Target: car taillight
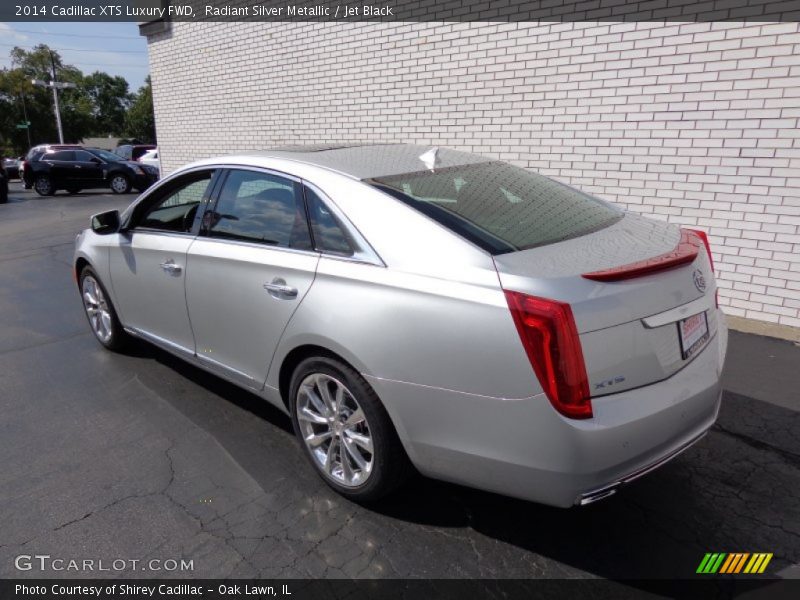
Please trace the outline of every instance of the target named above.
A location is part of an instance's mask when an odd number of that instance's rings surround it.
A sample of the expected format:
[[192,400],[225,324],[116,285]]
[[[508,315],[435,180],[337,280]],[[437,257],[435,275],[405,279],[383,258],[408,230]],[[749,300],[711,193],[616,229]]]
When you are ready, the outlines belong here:
[[580,419],[593,417],[587,375],[578,333],[569,304],[512,291],[505,291],[506,299],[524,348],[535,373],[550,402],[559,413],[571,418]]
[[[695,233],[700,238],[704,245],[707,253],[710,266],[713,274],[715,272],[714,263],[709,241],[708,238],[707,233],[701,230],[688,230]],[[715,304],[716,308],[719,308],[719,291],[717,287],[715,290]]]
[[696,234],[704,244],[712,271],[712,273],[715,272],[713,258],[708,238],[707,233],[701,230],[696,230],[690,229],[686,231],[690,231]]

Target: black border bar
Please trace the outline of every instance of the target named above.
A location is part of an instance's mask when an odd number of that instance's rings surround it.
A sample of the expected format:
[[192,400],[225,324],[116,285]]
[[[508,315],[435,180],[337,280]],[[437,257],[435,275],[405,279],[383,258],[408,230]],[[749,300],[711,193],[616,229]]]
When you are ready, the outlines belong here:
[[7,0],[0,3],[0,21],[15,22],[45,21],[84,22],[126,21],[142,23],[165,21],[274,22],[311,21],[434,22],[528,22],[611,21],[615,22],[662,21],[696,22],[701,21],[765,22],[800,21],[800,0],[315,0]]

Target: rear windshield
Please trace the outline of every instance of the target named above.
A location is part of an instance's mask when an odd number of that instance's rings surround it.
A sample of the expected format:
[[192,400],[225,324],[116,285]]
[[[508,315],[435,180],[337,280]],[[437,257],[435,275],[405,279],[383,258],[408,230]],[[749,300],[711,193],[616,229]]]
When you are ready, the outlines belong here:
[[428,216],[454,232],[493,254],[501,254],[545,245],[584,235],[609,226],[622,218],[623,212],[607,203],[556,181],[504,162],[481,163],[377,178],[367,182]]

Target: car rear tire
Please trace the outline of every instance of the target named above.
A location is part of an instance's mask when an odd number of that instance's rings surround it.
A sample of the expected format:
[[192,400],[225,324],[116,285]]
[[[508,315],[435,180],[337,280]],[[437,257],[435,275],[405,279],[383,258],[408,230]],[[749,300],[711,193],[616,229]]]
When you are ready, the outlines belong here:
[[33,187],[38,194],[42,196],[50,196],[54,195],[56,190],[50,177],[46,175],[41,175],[36,177]]
[[338,360],[320,355],[303,360],[294,371],[290,386],[290,407],[294,429],[306,456],[326,483],[339,494],[357,502],[368,502],[378,500],[393,491],[404,482],[412,471],[411,465],[388,415],[375,392],[355,370]]
[[126,194],[130,192],[132,185],[128,177],[123,174],[116,174],[111,177],[110,182],[110,186],[113,193],[118,194]]
[[87,266],[82,271],[80,275],[80,290],[86,314],[91,328],[97,340],[107,349],[117,351],[122,349],[128,344],[130,337],[124,330],[118,318],[112,303],[105,289],[93,269]]

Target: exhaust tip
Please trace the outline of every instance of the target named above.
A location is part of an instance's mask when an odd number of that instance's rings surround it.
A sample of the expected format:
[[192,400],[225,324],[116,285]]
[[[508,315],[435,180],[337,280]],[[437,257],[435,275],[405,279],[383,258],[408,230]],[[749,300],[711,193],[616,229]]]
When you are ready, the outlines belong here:
[[615,484],[612,486],[608,487],[583,494],[577,500],[576,505],[583,506],[596,502],[614,495],[617,491],[619,484]]

